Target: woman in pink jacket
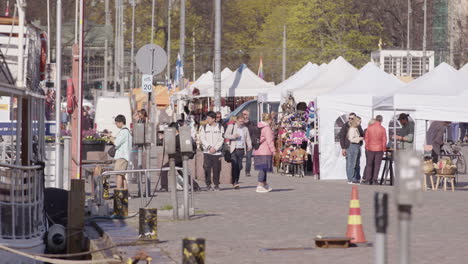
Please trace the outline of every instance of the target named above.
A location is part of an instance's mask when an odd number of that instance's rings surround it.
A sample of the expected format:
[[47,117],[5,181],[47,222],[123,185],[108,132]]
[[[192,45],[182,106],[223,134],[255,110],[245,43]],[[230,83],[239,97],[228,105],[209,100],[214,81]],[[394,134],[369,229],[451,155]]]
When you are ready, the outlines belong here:
[[267,181],[267,172],[272,172],[273,162],[273,154],[275,153],[274,136],[273,132],[271,128],[272,118],[270,114],[264,113],[262,117],[263,122],[258,122],[258,127],[261,131],[260,140],[260,145],[258,149],[254,151],[255,169],[259,171],[258,178],[258,184],[256,192],[263,193],[270,192],[272,189],[268,186]]

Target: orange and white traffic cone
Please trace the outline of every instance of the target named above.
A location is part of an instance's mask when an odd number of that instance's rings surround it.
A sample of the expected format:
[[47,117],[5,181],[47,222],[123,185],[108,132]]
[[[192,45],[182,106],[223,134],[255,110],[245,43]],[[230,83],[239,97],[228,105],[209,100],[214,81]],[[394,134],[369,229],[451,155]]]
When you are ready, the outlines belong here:
[[352,190],[348,220],[348,224],[347,228],[346,237],[352,238],[351,243],[365,243],[367,242],[364,234],[361,215],[360,206],[358,195],[358,191],[357,186],[352,186]]

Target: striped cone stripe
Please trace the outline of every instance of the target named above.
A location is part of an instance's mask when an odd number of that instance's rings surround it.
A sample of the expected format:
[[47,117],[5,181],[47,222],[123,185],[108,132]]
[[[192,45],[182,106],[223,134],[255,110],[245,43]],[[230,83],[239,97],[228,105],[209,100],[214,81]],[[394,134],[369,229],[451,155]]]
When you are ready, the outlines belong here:
[[348,220],[348,224],[346,236],[352,238],[351,243],[363,243],[367,242],[364,234],[362,224],[362,220],[360,206],[360,202],[359,202],[357,186],[352,186],[352,193],[350,202],[350,206]]

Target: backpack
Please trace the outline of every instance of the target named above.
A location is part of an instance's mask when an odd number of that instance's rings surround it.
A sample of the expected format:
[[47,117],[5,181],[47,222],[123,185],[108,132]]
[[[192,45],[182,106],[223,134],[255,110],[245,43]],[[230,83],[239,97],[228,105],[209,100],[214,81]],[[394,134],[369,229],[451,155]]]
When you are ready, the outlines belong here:
[[262,142],[261,139],[261,130],[264,128],[258,128],[258,126],[255,126],[252,130],[251,136],[252,146],[254,150],[258,150]]

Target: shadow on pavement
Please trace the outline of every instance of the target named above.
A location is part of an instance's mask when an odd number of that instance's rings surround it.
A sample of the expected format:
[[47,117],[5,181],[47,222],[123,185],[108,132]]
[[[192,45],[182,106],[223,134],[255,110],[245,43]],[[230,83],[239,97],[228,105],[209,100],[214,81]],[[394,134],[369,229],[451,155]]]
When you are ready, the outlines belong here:
[[270,192],[282,192],[289,191],[293,191],[296,189],[274,189]]
[[191,215],[190,220],[195,220],[208,217],[214,216],[218,216],[221,214],[198,214],[193,216],[192,217]]

